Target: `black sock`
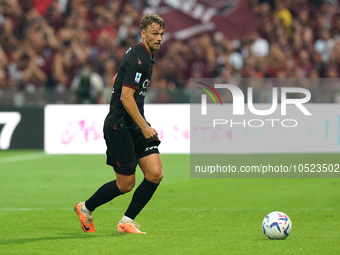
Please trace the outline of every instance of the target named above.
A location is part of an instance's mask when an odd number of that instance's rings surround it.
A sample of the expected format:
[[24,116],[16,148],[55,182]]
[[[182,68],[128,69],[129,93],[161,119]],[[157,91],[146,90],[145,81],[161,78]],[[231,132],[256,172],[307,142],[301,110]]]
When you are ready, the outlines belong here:
[[151,182],[144,178],[142,182],[135,191],[130,204],[125,214],[125,216],[130,217],[128,218],[134,219],[140,212],[148,202],[151,198],[156,190],[159,184],[156,184]]
[[86,208],[91,211],[94,211],[97,207],[110,201],[116,197],[122,194],[123,194],[118,188],[116,184],[116,180],[107,183],[100,187],[85,203]]

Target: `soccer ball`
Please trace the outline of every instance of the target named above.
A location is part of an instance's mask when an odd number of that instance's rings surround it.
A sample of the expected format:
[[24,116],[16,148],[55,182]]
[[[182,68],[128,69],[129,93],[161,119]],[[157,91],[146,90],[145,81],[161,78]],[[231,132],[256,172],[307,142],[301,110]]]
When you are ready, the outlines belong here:
[[270,213],[263,219],[262,225],[263,233],[270,239],[283,239],[287,238],[290,233],[292,229],[292,223],[290,219],[285,213],[277,211],[275,211]]

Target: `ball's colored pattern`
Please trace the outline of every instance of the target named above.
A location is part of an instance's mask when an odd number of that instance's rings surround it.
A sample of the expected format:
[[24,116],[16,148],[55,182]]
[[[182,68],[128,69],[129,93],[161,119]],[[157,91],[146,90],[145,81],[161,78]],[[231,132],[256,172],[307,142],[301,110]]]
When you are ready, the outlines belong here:
[[262,229],[264,234],[270,239],[284,239],[288,237],[292,229],[292,223],[290,219],[285,213],[277,211],[276,211],[269,213],[264,219],[262,223]]

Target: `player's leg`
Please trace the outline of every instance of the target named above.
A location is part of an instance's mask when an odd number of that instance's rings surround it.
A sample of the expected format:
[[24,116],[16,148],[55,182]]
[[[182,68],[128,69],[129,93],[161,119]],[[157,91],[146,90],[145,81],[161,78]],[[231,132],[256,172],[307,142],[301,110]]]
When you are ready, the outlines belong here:
[[104,204],[109,202],[119,195],[124,194],[132,190],[135,184],[135,174],[130,175],[126,175],[120,174],[115,171],[116,176],[116,180],[107,183],[102,186],[85,202],[85,206],[83,207],[86,207],[88,211],[92,213],[96,208]]
[[152,154],[138,160],[139,164],[144,174],[144,180],[140,184],[135,191],[130,204],[125,214],[125,216],[129,217],[130,219],[134,220],[136,217],[149,201],[152,197],[163,177],[161,160],[159,154]]
[[144,174],[144,179],[140,184],[135,191],[130,204],[125,214],[128,217],[133,220],[136,218],[136,217],[142,210],[150,200],[155,192],[157,188],[163,177],[162,166],[160,155],[157,153],[146,156],[146,157],[139,159],[138,163],[142,170]]
[[145,179],[155,184],[159,184],[163,178],[162,164],[160,155],[157,151],[157,153],[152,154],[142,158],[138,160],[138,163],[140,167],[143,172]]
[[87,200],[84,202],[79,202],[75,205],[74,209],[79,216],[80,224],[82,228],[85,232],[95,232],[95,227],[94,227],[92,214],[95,209],[100,206],[110,201],[119,195],[123,194],[118,187],[116,180],[114,180],[103,185]]
[[84,202],[78,202],[75,206],[75,210],[79,217],[80,222],[82,229],[86,232],[95,232],[95,227],[94,227],[92,214],[95,209],[100,206],[111,201],[116,197],[120,195],[124,194],[132,190],[135,184],[135,174],[131,175],[123,175],[115,172],[116,176],[116,180],[107,183],[101,186],[89,199]]
[[135,173],[131,175],[126,175],[120,174],[115,171],[116,177],[116,184],[119,190],[123,193],[127,193],[131,191],[135,185]]
[[161,159],[156,145],[149,153],[153,153],[139,159],[138,163],[144,174],[144,180],[140,184],[135,191],[130,204],[122,219],[117,227],[118,232],[141,233],[145,233],[140,231],[132,224],[135,218],[141,211],[150,200],[155,192],[157,188],[163,177],[162,166]]
[[116,176],[116,180],[108,182],[100,187],[89,199],[84,202],[78,202],[74,208],[79,217],[81,227],[86,232],[95,232],[92,215],[92,212],[98,207],[110,201],[116,197],[132,190],[135,183],[135,170],[137,163],[137,159],[134,153],[134,147],[128,143],[132,141],[129,133],[127,132],[118,133],[104,127],[104,135],[107,146],[107,164],[114,168]]

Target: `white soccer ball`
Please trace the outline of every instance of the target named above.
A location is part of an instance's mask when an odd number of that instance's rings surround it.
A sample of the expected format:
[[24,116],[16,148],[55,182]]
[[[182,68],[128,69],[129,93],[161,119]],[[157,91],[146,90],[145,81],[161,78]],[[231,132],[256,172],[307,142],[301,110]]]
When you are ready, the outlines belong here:
[[285,213],[277,211],[275,211],[270,213],[263,219],[262,225],[263,233],[270,239],[283,239],[287,238],[290,233],[292,229],[292,223],[290,219]]

